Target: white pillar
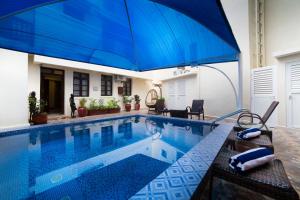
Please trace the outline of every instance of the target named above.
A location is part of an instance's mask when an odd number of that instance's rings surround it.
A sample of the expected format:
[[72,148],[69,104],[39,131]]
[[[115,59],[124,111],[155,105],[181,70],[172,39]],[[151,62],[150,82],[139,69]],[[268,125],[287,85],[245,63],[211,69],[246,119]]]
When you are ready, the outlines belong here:
[[29,125],[28,122],[28,54],[19,52],[2,49],[0,49],[0,129],[2,129]]
[[238,65],[238,94],[237,105],[237,109],[242,109],[243,105],[243,72],[241,60],[241,56],[239,56]]

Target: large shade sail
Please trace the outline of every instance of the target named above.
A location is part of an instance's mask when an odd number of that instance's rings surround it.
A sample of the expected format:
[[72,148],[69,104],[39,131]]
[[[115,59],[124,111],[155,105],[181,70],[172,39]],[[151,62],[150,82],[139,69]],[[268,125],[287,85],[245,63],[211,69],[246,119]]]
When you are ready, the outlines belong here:
[[239,49],[223,10],[220,0],[86,0],[67,0],[63,1],[35,0],[18,1],[14,0],[0,0],[0,48],[3,48],[41,55],[115,67],[129,70],[142,71],[174,67],[234,61],[238,59]]

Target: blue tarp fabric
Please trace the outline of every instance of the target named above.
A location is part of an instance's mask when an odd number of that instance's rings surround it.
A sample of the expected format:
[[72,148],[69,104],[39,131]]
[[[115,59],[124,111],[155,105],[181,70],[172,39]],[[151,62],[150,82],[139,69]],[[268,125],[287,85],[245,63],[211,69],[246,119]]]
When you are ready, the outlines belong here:
[[34,54],[109,66],[136,71],[144,71],[164,68],[223,62],[238,61],[239,49],[223,10],[220,0],[119,0],[67,0],[63,1],[35,0],[18,1],[14,0],[0,0],[0,47]]

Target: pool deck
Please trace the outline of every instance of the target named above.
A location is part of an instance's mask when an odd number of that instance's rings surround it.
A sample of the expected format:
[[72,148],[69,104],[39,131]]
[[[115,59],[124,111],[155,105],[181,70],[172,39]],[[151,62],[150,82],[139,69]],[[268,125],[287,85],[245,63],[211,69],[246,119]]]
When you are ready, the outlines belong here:
[[[203,178],[214,157],[228,135],[216,128],[209,136],[207,139],[202,141],[176,162],[166,171],[160,175],[135,195],[131,199],[149,199],[150,195],[164,199],[188,199],[196,188],[198,184]],[[283,161],[284,167],[293,186],[300,196],[300,129],[291,129],[279,127],[273,128],[273,141],[276,157]],[[251,191],[247,190],[221,180],[215,182],[213,199],[231,199],[236,196],[239,199],[248,199],[255,194],[256,199],[270,199]],[[115,114],[109,114],[94,116],[90,116],[82,118],[71,118],[59,115],[49,115],[49,125],[54,124],[66,124],[74,122],[87,121],[111,117],[119,117],[129,115],[139,114],[146,115],[148,111],[144,110],[139,111],[123,112]],[[224,130],[233,128],[230,120],[224,122]],[[207,194],[204,194],[201,199],[207,199]],[[199,155],[200,151],[205,153]],[[182,173],[179,175],[175,173]],[[214,148],[211,148],[213,144]]]

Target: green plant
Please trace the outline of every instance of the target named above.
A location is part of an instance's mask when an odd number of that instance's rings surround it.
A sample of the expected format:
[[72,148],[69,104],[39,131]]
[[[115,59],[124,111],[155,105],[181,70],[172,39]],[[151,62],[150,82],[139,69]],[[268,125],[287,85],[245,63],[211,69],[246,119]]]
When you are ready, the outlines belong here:
[[35,97],[29,96],[28,99],[29,107],[29,111],[31,114],[35,114],[37,111],[37,99]]
[[120,102],[115,99],[112,99],[107,102],[107,106],[105,106],[109,109],[114,109],[119,108],[118,102]]
[[123,103],[126,104],[131,104],[131,103],[133,99],[132,97],[128,96],[123,96]]
[[40,113],[44,113],[45,111],[45,107],[47,106],[47,102],[45,100],[41,99],[38,101],[37,102],[37,112]]
[[87,100],[85,98],[81,98],[79,102],[79,104],[81,108],[85,108],[86,106]]
[[97,103],[96,99],[91,99],[90,101],[89,108],[87,109],[91,110],[95,110],[99,109],[100,105]]
[[160,97],[157,99],[161,100],[165,100],[165,98],[164,97]]
[[29,112],[30,112],[32,116],[41,113],[45,112],[45,107],[47,106],[47,102],[44,100],[43,99],[39,100],[38,100],[34,97],[29,96],[28,98],[29,108]]
[[135,104],[139,104],[141,100],[139,95],[134,95],[134,98]]

